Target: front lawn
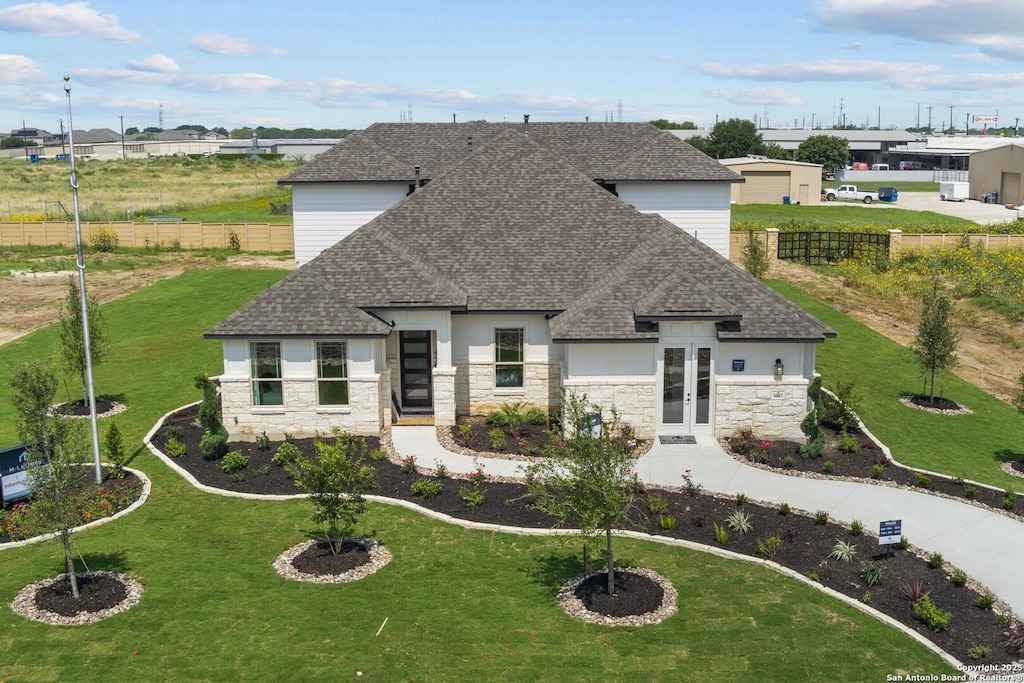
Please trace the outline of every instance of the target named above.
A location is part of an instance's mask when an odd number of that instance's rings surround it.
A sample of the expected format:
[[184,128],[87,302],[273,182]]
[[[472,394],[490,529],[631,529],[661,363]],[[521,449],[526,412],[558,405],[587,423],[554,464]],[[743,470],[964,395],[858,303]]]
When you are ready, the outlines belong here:
[[[648,542],[621,540],[616,545],[624,562],[650,567],[670,579],[679,591],[680,613],[657,627],[610,629],[576,622],[564,614],[553,597],[558,586],[578,570],[579,541],[515,536],[455,528],[400,508],[373,504],[358,529],[383,541],[396,558],[372,577],[343,586],[283,582],[270,563],[311,530],[307,502],[265,502],[223,498],[196,491],[141,447],[142,436],[162,414],[198,398],[191,379],[198,373],[220,371],[220,344],[202,340],[201,333],[285,273],[265,270],[191,271],[103,307],[114,344],[110,359],[96,367],[100,391],[117,395],[129,409],[115,417],[129,447],[139,446],[133,465],[153,479],[153,493],[141,509],[116,522],[74,536],[74,544],[90,568],[131,573],[146,586],[141,602],[128,612],[90,626],[55,629],[0,610],[0,624],[5,636],[0,675],[4,681],[98,681],[349,680],[362,670],[362,680],[624,680],[883,680],[888,673],[950,672],[937,657],[893,629],[814,590],[762,568]],[[61,572],[60,552],[53,543],[1,551],[0,596],[7,603],[24,585]],[[47,328],[0,347],[0,366],[46,355],[54,345],[55,330]],[[0,438],[15,443],[6,383],[0,386]]]

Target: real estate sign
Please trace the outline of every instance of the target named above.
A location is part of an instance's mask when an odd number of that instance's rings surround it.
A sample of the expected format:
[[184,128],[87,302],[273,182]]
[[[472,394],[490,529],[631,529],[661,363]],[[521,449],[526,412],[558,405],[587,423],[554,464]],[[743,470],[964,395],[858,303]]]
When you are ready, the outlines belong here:
[[29,486],[25,469],[28,462],[30,443],[16,446],[0,450],[0,482],[2,482],[2,501],[9,501],[32,494],[32,490]]
[[902,535],[902,520],[887,520],[880,522],[879,533],[879,545],[899,543]]

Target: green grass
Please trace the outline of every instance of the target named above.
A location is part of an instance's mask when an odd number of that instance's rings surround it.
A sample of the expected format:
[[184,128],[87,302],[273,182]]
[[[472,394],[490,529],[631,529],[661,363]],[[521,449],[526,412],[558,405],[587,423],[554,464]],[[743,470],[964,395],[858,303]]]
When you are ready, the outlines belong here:
[[[564,615],[554,599],[556,588],[579,569],[579,541],[496,534],[444,525],[404,509],[374,504],[360,523],[360,532],[377,535],[396,558],[375,576],[347,585],[313,585],[281,581],[270,565],[273,558],[311,532],[307,502],[260,502],[213,496],[195,490],[141,447],[132,464],[153,478],[154,492],[145,506],[125,518],[73,537],[89,567],[130,572],[147,588],[140,604],[126,613],[87,627],[51,628],[0,610],[4,643],[0,679],[7,681],[206,681],[353,680],[361,670],[365,681],[599,680],[706,681],[882,680],[893,672],[953,672],[922,646],[884,624],[797,582],[758,567],[648,542],[620,539],[618,552],[626,563],[647,566],[667,576],[679,590],[680,613],[656,627],[611,629],[580,623]],[[116,418],[128,444],[136,445],[160,414],[199,397],[191,378],[199,372],[220,370],[220,344],[200,338],[203,331],[284,273],[279,271],[191,271],[103,307],[114,344],[110,359],[96,367],[100,391],[120,395],[130,408]],[[61,572],[61,554],[55,542],[1,551],[0,598],[7,603],[23,585]],[[52,326],[0,347],[0,367],[46,355],[54,344]],[[7,384],[0,386],[0,443],[14,443]]]
[[771,286],[837,331],[839,338],[826,341],[817,349],[817,367],[827,388],[838,378],[855,378],[858,389],[864,396],[860,415],[868,428],[891,449],[895,459],[906,465],[963,477],[1002,488],[1024,489],[1020,479],[1006,474],[1000,468],[1001,463],[1024,458],[1024,420],[1013,407],[949,373],[940,374],[936,384],[942,395],[967,406],[974,411],[971,415],[955,416],[937,415],[903,406],[898,400],[900,395],[925,392],[924,380],[910,351],[789,284],[771,280]]
[[896,208],[866,208],[853,204],[849,205],[805,206],[773,204],[736,204],[731,207],[732,230],[745,230],[749,227],[759,230],[769,227],[776,227],[782,230],[852,230],[872,232],[884,232],[889,229],[899,229],[909,233],[985,232],[985,228],[969,220],[927,211],[912,211]]
[[243,201],[221,203],[209,206],[183,208],[180,213],[182,217],[189,221],[195,221],[207,223],[257,223],[292,224],[292,214],[270,214],[271,203],[278,202],[291,203],[291,193],[290,188],[275,188],[264,196],[254,199]]

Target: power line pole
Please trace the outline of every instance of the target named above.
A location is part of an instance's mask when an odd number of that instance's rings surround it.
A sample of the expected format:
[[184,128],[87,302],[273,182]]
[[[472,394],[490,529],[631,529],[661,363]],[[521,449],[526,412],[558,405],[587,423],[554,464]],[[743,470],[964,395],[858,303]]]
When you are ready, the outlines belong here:
[[121,134],[122,160],[126,159],[125,143],[124,130],[123,119],[123,115],[119,115],[119,120],[120,118]]

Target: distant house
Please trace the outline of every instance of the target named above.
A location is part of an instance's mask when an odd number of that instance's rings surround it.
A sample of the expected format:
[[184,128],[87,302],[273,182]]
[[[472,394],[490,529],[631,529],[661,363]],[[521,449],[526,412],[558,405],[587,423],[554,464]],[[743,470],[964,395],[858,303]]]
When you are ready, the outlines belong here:
[[[303,264],[404,198],[416,182],[427,183],[463,159],[471,150],[508,131],[523,129],[529,139],[569,166],[641,212],[657,213],[725,256],[729,255],[730,187],[743,179],[672,135],[642,123],[555,123],[509,124],[468,123],[464,124],[377,124],[355,133],[279,182],[292,187],[296,262]],[[493,182],[502,183],[500,174]]]
[[[295,187],[296,218],[308,211],[304,225],[340,239],[208,331],[205,337],[222,341],[224,366],[220,379],[224,422],[234,436],[328,433],[334,427],[356,433],[378,434],[403,414],[432,415],[437,425],[453,425],[457,415],[484,413],[510,401],[557,409],[563,390],[586,395],[606,412],[613,409],[644,438],[660,434],[720,436],[746,426],[765,436],[802,438],[799,426],[808,409],[806,389],[815,372],[815,347],[835,332],[734,265],[702,237],[717,241],[721,215],[716,207],[672,214],[684,227],[657,213],[640,211],[623,198],[665,198],[677,194],[653,178],[679,177],[680,194],[699,207],[723,206],[728,226],[728,189],[736,175],[686,145],[680,157],[661,147],[661,133],[650,127],[649,144],[635,148],[634,158],[601,161],[602,151],[621,149],[621,140],[641,133],[627,124],[593,124],[595,129],[575,133],[576,144],[558,147],[537,128],[499,126],[482,134],[464,124],[425,126],[371,126],[372,136],[351,138],[284,180]],[[353,199],[376,196],[393,201],[357,227],[339,220]],[[419,183],[407,171],[412,160],[422,160]],[[437,155],[439,134],[450,142],[447,155]],[[330,183],[328,172],[347,180]]]
[[782,204],[787,197],[791,204],[820,204],[822,168],[821,164],[814,164],[749,156],[739,158],[721,159],[720,163],[741,175],[746,182],[732,186],[731,201],[738,204]]

